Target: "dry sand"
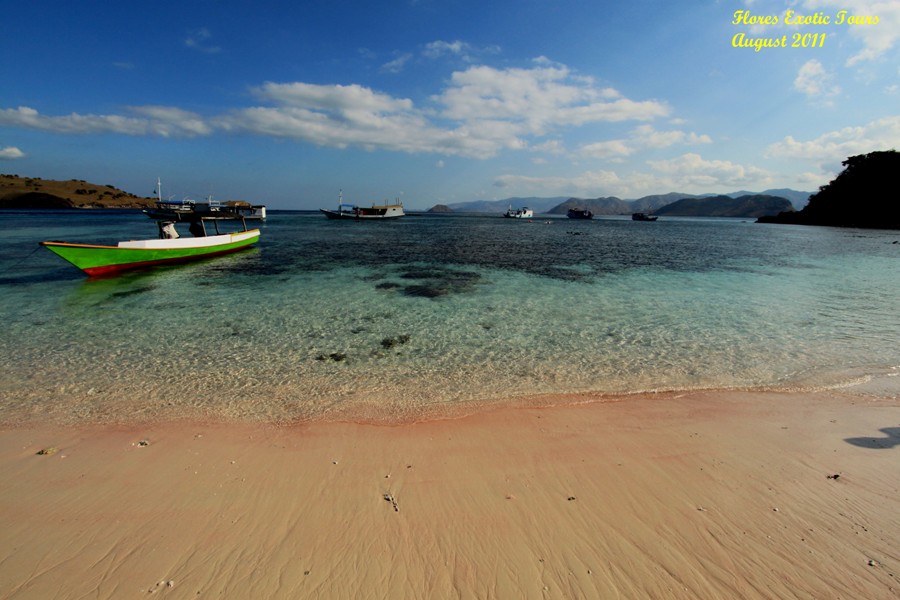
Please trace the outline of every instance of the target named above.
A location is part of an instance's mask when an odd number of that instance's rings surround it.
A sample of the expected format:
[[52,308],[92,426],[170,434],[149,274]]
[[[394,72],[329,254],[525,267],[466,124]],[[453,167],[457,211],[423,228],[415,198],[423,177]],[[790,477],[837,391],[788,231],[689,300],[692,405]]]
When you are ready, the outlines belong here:
[[818,393],[714,392],[638,397],[540,409],[502,409],[460,419],[388,427],[348,423],[318,423],[286,427],[173,423],[130,427],[5,429],[0,434],[0,598],[293,598],[816,598],[879,599],[900,597],[900,402],[895,394],[834,391]]

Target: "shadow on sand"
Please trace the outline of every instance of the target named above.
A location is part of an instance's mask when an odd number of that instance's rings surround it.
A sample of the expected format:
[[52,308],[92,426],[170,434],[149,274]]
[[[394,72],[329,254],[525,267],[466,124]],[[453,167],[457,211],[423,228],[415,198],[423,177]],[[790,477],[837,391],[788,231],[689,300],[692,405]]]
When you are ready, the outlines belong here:
[[900,427],[889,427],[878,430],[887,436],[882,438],[866,437],[848,438],[844,441],[856,446],[873,449],[888,449],[896,446],[900,446]]

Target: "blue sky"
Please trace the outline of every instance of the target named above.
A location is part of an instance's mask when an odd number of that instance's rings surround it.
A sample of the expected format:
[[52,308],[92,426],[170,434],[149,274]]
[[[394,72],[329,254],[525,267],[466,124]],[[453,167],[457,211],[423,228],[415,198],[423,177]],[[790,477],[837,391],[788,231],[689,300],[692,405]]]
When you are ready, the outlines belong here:
[[[845,0],[661,1],[604,2],[599,0],[404,0],[272,2],[189,0],[146,3],[38,0],[5,8],[0,31],[0,172],[52,179],[82,179],[149,196],[160,176],[167,196],[250,200],[278,208],[311,209],[334,204],[342,188],[345,200],[363,204],[399,197],[408,208],[517,196],[636,197],[665,192],[713,193],[786,187],[814,191],[838,173],[846,156],[900,147],[900,2]],[[778,23],[733,22],[738,10]],[[756,49],[733,44],[741,33],[749,43],[788,45]],[[876,22],[837,23],[841,11]]]

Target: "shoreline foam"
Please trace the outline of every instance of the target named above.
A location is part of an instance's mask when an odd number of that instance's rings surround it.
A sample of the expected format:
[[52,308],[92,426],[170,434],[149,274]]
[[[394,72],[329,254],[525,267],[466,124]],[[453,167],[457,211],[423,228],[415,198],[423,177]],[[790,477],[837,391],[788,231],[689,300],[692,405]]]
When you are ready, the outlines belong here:
[[42,426],[0,430],[0,463],[6,484],[0,491],[0,598],[115,598],[152,592],[166,597],[373,598],[469,597],[488,598],[708,598],[835,597],[895,598],[900,591],[900,492],[900,412],[894,376],[871,388],[809,392],[692,392],[645,399],[625,397],[616,402],[567,404],[544,408],[499,408],[460,418],[389,426],[340,422],[289,425],[187,422],[75,427]]
[[82,390],[66,387],[58,391],[59,397],[47,398],[36,388],[28,396],[11,391],[0,394],[0,429],[46,425],[64,426],[149,425],[156,423],[193,422],[287,426],[314,423],[348,422],[390,426],[441,420],[454,420],[504,408],[544,408],[579,404],[618,402],[624,400],[654,400],[690,394],[777,393],[801,394],[838,391],[864,395],[870,392],[881,397],[900,398],[900,366],[882,366],[809,373],[788,383],[725,388],[669,387],[618,392],[597,390],[526,393],[496,397],[488,394],[485,398],[411,405],[382,391],[325,403],[316,412],[289,409],[296,391],[277,389],[269,396],[262,390],[256,390],[244,398],[252,408],[239,408],[238,398],[214,405],[186,403],[173,396],[161,396],[143,389],[150,396],[135,400],[136,389]]

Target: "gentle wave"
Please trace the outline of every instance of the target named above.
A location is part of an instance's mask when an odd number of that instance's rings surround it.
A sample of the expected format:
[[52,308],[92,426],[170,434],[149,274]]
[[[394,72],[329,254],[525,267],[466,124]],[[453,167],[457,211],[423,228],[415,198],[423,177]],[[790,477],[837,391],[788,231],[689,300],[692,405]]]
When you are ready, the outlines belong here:
[[616,395],[710,389],[823,389],[890,372],[900,362],[896,233],[765,226],[733,220],[671,219],[650,224],[614,219],[574,222],[553,218],[530,223],[487,217],[412,217],[393,223],[334,223],[314,215],[276,214],[265,224],[258,249],[210,261],[101,280],[88,280],[47,253],[27,254],[39,240],[140,236],[149,225],[141,215],[25,214],[0,253],[0,309],[8,329],[0,344],[6,363],[0,367],[0,422],[112,422],[188,418],[285,422],[320,419],[412,420],[568,394]]

